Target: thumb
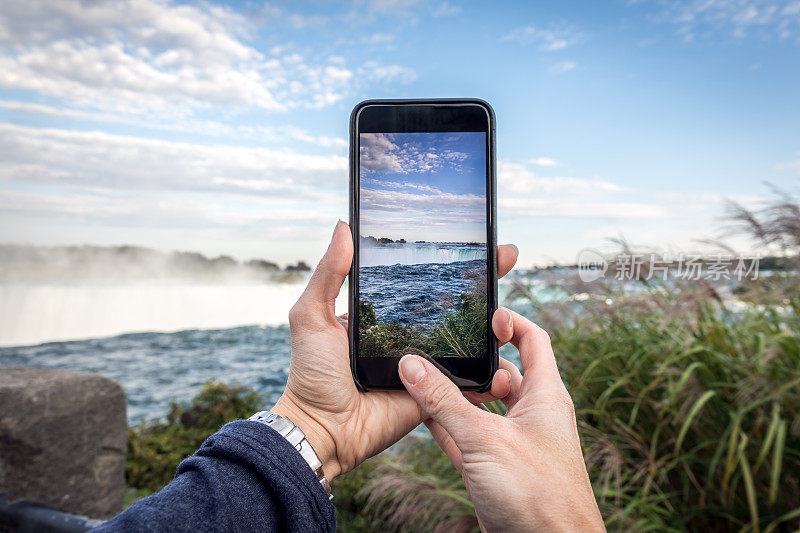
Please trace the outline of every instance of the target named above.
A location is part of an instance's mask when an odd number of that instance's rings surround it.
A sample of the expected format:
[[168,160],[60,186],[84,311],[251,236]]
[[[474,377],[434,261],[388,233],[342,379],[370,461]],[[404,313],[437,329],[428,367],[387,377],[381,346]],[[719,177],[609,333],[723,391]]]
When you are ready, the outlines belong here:
[[471,433],[470,428],[474,428],[473,424],[484,412],[471,404],[462,394],[455,384],[430,362],[416,355],[406,353],[400,361],[399,366],[399,375],[405,387],[427,417],[440,424],[450,435],[456,443],[463,442]]

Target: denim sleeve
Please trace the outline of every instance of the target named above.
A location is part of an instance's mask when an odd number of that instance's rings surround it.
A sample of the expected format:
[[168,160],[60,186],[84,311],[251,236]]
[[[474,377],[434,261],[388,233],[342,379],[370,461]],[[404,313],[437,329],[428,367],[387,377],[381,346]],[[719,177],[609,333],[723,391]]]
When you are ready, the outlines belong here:
[[336,527],[334,508],[310,467],[287,441],[271,428],[260,422],[241,420],[227,424],[205,441],[201,448],[179,465],[174,479],[160,492],[138,501],[121,513],[94,530],[102,532],[115,531],[245,531],[334,532]]

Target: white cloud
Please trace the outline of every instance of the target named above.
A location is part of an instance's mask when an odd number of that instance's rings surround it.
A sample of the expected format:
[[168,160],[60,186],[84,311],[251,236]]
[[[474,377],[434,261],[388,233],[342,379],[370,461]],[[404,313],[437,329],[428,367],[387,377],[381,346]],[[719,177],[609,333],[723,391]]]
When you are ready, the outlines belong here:
[[359,77],[382,83],[388,83],[397,82],[405,84],[411,83],[416,79],[417,75],[414,69],[398,65],[381,65],[373,61],[369,61],[357,70]]
[[461,6],[453,5],[446,1],[441,3],[435,7],[432,13],[434,17],[444,17],[453,16],[461,13]]
[[779,163],[774,167],[778,170],[800,170],[800,160],[796,161],[792,161]]
[[626,191],[620,186],[612,182],[596,179],[589,179],[570,177],[540,177],[524,165],[515,163],[501,162],[498,171],[498,210],[502,217],[545,217],[612,218],[616,219],[633,218],[663,218],[669,213],[662,205],[638,201],[626,200],[619,195]]
[[570,71],[575,69],[577,65],[574,61],[564,61],[554,66],[554,71],[561,73]]
[[[272,47],[273,55],[265,55],[251,44],[255,24],[245,16],[231,9],[207,3],[184,5],[162,0],[81,1],[69,0],[53,3],[40,0],[7,0],[0,15],[0,88],[30,91],[87,109],[144,115],[155,114],[166,120],[189,117],[212,106],[236,109],[257,109],[277,111],[301,107],[322,107],[339,101],[352,92],[359,82],[354,71],[335,57],[324,59],[290,50],[286,47]],[[402,66],[374,64],[367,67],[376,74],[370,80],[380,82],[414,79],[413,71]],[[263,17],[287,17],[286,12],[265,10]],[[294,21],[301,26],[310,22]]]
[[145,117],[94,111],[89,111],[60,106],[59,107],[31,102],[0,100],[0,109],[59,118],[82,120],[96,122],[115,123],[174,132],[193,133],[200,131],[207,135],[223,138],[230,138],[256,140],[262,143],[267,142],[278,144],[289,139],[327,148],[343,149],[349,145],[345,138],[327,136],[313,135],[302,129],[292,126],[261,126],[237,125],[224,122],[187,117],[180,120],[164,121],[153,121]]
[[30,242],[38,244],[71,244],[85,242],[101,244],[138,244],[166,249],[196,249],[211,253],[233,253],[245,257],[257,255],[285,261],[318,258],[329,228],[338,217],[346,216],[347,157],[338,155],[312,155],[295,151],[214,144],[208,145],[166,141],[98,132],[26,127],[0,123],[0,242]]
[[388,33],[374,33],[371,35],[363,39],[363,42],[374,45],[389,44],[395,41],[395,35]]
[[416,211],[425,211],[436,214],[437,219],[447,213],[463,217],[474,215],[481,221],[485,219],[485,197],[472,194],[458,194],[438,192],[431,194],[390,190],[361,189],[360,195],[361,209],[366,212],[389,211],[404,213],[408,213]]
[[378,171],[383,170],[395,172],[402,172],[399,160],[396,153],[399,147],[390,140],[388,135],[381,133],[375,133],[373,134],[361,134],[360,141],[360,156],[359,160],[362,173],[365,171]]
[[406,174],[410,172],[429,172],[441,168],[449,168],[460,172],[462,163],[468,158],[467,154],[449,149],[437,151],[433,148],[421,151],[422,147],[410,142],[398,143],[394,135],[381,133],[362,133],[360,140],[360,168],[362,177],[370,172],[381,171],[386,171]]
[[394,238],[453,241],[482,241],[485,237],[485,199],[484,195],[446,193],[432,187],[417,187],[411,184],[399,184],[397,189],[381,190],[362,188],[360,194],[360,231],[362,235],[385,236],[390,234]]
[[525,45],[533,43],[537,43],[540,49],[546,51],[558,51],[578,44],[586,40],[585,34],[579,31],[574,26],[564,26],[548,28],[538,28],[532,25],[517,28],[504,35],[501,40],[506,41],[510,41]]
[[332,194],[338,198],[346,187],[347,158],[339,155],[312,155],[283,150],[224,145],[205,145],[149,139],[98,132],[32,128],[0,123],[0,181],[31,186],[35,184],[65,187],[125,190],[238,191],[244,189],[284,195],[289,198],[326,200]]
[[659,18],[669,21],[677,25],[679,34],[686,40],[692,40],[699,37],[707,37],[719,32],[725,32],[739,38],[755,35],[762,38],[797,39],[800,35],[800,3],[796,0],[677,0],[665,5]]
[[529,163],[536,166],[547,167],[554,167],[559,165],[558,161],[552,158],[546,157],[538,157],[528,160]]
[[498,186],[504,191],[517,195],[534,193],[538,195],[547,194],[554,194],[574,196],[592,196],[599,194],[622,191],[619,185],[606,181],[567,177],[540,177],[524,165],[515,163],[501,162],[498,171]]

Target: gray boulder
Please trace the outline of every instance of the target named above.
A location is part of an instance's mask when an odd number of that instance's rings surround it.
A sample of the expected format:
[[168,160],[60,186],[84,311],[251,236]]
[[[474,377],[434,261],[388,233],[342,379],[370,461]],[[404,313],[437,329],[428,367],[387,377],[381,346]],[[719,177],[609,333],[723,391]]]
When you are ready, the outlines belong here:
[[67,512],[101,518],[113,516],[122,509],[125,487],[124,471],[127,439],[126,405],[123,388],[113,380],[98,375],[42,369],[18,368],[0,368],[0,491],[14,497],[27,499]]

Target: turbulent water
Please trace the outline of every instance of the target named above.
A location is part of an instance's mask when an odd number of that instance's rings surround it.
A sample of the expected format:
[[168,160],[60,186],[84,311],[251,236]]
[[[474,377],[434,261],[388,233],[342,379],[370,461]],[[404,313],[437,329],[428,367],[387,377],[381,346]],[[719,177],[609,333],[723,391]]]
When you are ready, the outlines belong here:
[[125,389],[128,404],[128,419],[131,424],[142,418],[153,419],[165,416],[171,400],[186,402],[199,392],[203,383],[212,378],[222,379],[229,384],[238,382],[264,393],[267,408],[277,399],[285,384],[289,366],[290,347],[288,326],[266,327],[249,326],[222,330],[192,330],[173,333],[143,333],[80,341],[49,343],[35,346],[0,348],[0,366],[18,366],[60,369],[84,372],[95,372],[118,381]]
[[485,259],[473,259],[475,260],[444,263],[384,265],[360,268],[360,297],[373,303],[378,321],[386,323],[398,323],[411,325],[426,324],[440,317],[445,309],[444,304],[451,303],[463,292],[467,290],[473,281],[467,274],[485,268]]

